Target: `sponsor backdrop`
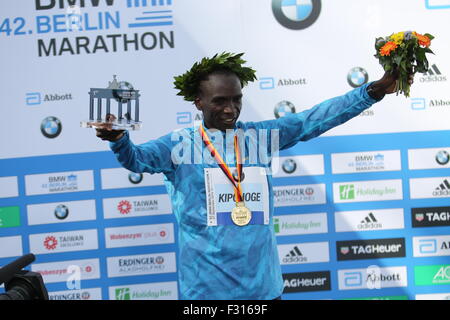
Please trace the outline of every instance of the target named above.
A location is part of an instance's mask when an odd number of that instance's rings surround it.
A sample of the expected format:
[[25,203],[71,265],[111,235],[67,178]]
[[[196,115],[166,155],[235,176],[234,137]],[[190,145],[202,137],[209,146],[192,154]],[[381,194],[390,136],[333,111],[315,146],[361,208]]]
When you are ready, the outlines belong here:
[[135,143],[142,143],[176,129],[197,124],[201,118],[192,105],[183,101],[173,88],[173,76],[182,73],[201,57],[224,51],[245,52],[247,61],[257,70],[258,80],[245,88],[242,121],[271,119],[304,110],[325,99],[338,95],[382,76],[383,72],[374,56],[374,38],[406,29],[435,35],[428,73],[416,75],[410,98],[391,95],[347,123],[311,141],[302,143],[282,153],[275,174],[275,211],[274,224],[285,282],[284,299],[450,299],[450,131],[449,60],[449,36],[442,26],[450,17],[450,0],[345,0],[341,1],[301,0],[83,0],[18,0],[0,2],[0,53],[2,113],[0,160],[0,267],[31,251],[38,256],[31,269],[42,274],[52,299],[178,299],[177,268],[177,227],[161,175],[133,174],[120,167],[106,143],[96,138],[94,130],[81,128],[80,121],[88,119],[89,88],[106,88],[113,79],[130,82],[140,93],[142,130],[130,133]]

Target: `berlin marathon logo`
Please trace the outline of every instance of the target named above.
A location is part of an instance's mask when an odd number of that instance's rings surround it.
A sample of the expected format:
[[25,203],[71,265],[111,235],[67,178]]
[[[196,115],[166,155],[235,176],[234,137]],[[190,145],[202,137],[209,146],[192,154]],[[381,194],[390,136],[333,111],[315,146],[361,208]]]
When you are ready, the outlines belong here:
[[174,20],[173,0],[38,0],[34,0],[34,7],[37,14],[33,17],[19,17],[15,16],[7,17],[0,21],[0,30],[13,37],[18,35],[31,37],[37,35],[37,53],[39,57],[71,55],[141,51],[169,50],[175,48],[175,35],[173,30]]

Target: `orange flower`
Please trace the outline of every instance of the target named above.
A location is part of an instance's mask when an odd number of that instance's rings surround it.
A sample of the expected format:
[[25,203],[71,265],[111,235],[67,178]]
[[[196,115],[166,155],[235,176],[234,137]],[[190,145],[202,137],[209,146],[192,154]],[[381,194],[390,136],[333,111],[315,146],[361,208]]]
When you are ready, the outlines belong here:
[[395,50],[398,46],[395,42],[392,41],[388,41],[384,46],[380,48],[380,52],[381,56],[389,56],[391,52]]
[[426,47],[429,47],[431,43],[431,40],[426,36],[419,34],[415,32],[414,31],[414,35],[417,37],[419,45]]

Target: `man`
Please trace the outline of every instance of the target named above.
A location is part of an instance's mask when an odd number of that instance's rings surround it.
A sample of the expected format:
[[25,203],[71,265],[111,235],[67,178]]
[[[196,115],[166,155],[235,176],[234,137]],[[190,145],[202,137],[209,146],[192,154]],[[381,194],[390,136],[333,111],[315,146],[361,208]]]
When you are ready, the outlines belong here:
[[[175,78],[175,86],[186,101],[192,101],[203,114],[203,123],[199,127],[187,128],[137,146],[132,143],[127,132],[110,130],[107,125],[97,129],[97,136],[104,140],[109,140],[111,148],[122,165],[133,172],[164,173],[165,182],[179,226],[179,279],[181,299],[276,299],[282,295],[283,283],[272,219],[274,209],[270,158],[276,152],[290,147],[301,141],[310,139],[354,117],[394,90],[396,76],[387,73],[379,80],[362,86],[342,96],[330,99],[308,110],[274,120],[259,122],[237,122],[242,106],[242,87],[256,78],[254,70],[241,66],[246,62],[241,59],[242,54],[223,53],[194,64],[191,70]],[[252,144],[258,147],[258,157],[253,157]],[[238,135],[237,131],[242,132],[253,131],[255,135]]]

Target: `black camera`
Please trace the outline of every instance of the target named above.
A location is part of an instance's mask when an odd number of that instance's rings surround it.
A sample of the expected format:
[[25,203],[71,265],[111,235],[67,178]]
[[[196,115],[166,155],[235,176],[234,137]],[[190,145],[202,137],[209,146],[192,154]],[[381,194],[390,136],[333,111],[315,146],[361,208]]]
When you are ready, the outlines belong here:
[[0,269],[0,284],[5,283],[5,293],[0,295],[0,300],[49,300],[48,293],[43,281],[42,276],[38,273],[33,272],[22,269],[34,261],[36,257],[32,254],[27,254]]

